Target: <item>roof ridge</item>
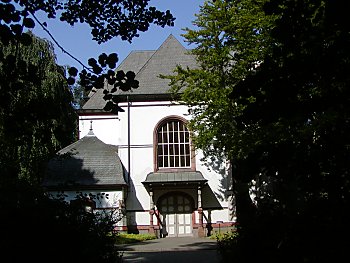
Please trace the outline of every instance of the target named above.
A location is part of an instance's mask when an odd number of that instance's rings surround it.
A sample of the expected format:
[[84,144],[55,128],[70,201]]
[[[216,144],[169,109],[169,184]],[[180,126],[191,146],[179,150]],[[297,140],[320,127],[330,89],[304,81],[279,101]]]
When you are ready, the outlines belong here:
[[[66,150],[69,151],[71,151],[76,148],[72,147],[81,143],[84,138],[84,140],[88,139],[92,139],[91,138],[97,141],[98,141],[103,144],[109,146],[114,146],[118,148],[118,147],[119,146],[115,145],[108,144],[104,142],[100,139],[93,133],[92,135],[90,132],[92,130],[89,130],[88,134],[85,135],[79,139],[63,148],[59,150],[56,154],[60,154]],[[70,150],[66,149],[68,148],[72,148]]]
[[183,46],[171,32],[168,37],[166,39],[155,51],[146,62],[140,69],[136,75],[142,72],[146,67],[155,55],[161,50],[164,45],[170,41],[170,39],[174,39],[179,43],[182,48],[186,50],[185,46],[184,48]]

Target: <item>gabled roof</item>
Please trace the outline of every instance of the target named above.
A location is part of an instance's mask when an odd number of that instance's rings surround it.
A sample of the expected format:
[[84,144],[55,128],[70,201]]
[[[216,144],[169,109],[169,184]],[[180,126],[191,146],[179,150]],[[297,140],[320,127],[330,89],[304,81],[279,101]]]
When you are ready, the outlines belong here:
[[[135,79],[139,81],[139,88],[126,92],[120,91],[118,94],[120,95],[121,101],[125,101],[128,94],[130,101],[137,101],[160,100],[168,99],[172,96],[169,92],[169,80],[160,78],[159,75],[172,75],[177,65],[181,65],[182,67],[197,68],[195,57],[189,53],[189,50],[182,46],[182,44],[172,35],[170,35],[156,51],[132,51],[129,55],[120,65],[115,71],[122,70],[125,72],[130,71],[134,71],[136,75]],[[86,103],[83,107],[83,110],[102,110],[106,103],[103,99],[103,90],[98,90]],[[112,86],[109,87],[111,90]]]
[[124,168],[118,155],[118,146],[110,145],[104,143],[95,136],[91,129],[89,133],[84,137],[59,151],[55,157],[48,162],[46,176],[43,183],[43,187],[64,189],[71,188],[77,189],[84,188],[97,188],[127,185],[124,179]]

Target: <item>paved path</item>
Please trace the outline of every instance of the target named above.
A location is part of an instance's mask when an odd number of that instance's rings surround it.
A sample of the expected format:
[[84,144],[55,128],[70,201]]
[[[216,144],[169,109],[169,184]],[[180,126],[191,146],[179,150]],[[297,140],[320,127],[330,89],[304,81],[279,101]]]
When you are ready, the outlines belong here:
[[190,237],[172,238],[168,237],[166,238],[156,239],[134,244],[123,245],[119,246],[119,251],[123,252],[123,262],[133,262],[174,263],[179,262],[186,263],[184,262],[199,263],[220,263],[220,256],[216,249],[216,240],[205,238],[196,238]]

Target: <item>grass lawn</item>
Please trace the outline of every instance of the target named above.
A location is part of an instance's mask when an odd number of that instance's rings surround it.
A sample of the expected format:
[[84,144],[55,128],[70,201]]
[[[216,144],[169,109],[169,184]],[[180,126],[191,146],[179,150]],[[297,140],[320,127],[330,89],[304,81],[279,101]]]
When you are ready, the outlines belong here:
[[128,244],[140,242],[148,240],[156,239],[158,238],[154,235],[148,234],[135,234],[119,233],[116,237],[116,244]]

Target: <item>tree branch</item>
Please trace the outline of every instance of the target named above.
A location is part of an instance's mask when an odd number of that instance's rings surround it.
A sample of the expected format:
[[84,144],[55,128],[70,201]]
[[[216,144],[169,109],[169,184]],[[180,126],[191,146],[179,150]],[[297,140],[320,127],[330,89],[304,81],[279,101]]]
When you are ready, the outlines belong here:
[[85,65],[78,59],[72,55],[62,47],[50,32],[39,20],[35,15],[33,12],[30,12],[33,17],[36,21],[42,28],[50,37],[53,41],[61,50],[61,51],[69,56],[77,62],[84,68],[82,69],[86,69],[93,73],[94,73],[90,68]]

